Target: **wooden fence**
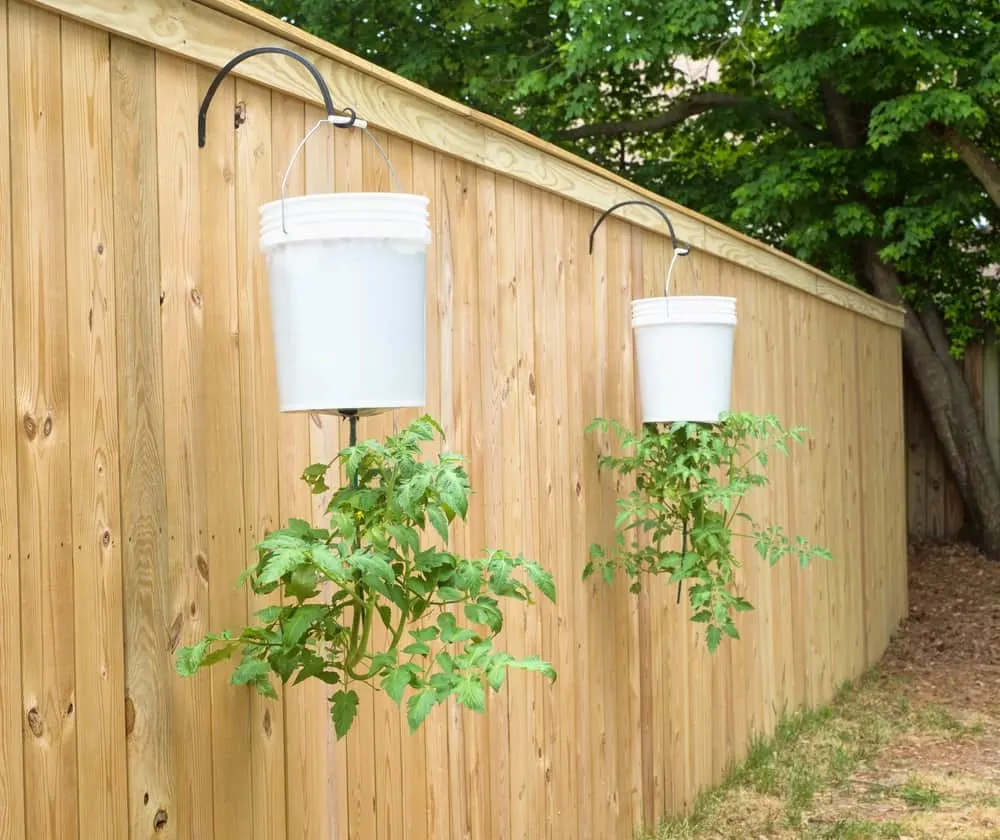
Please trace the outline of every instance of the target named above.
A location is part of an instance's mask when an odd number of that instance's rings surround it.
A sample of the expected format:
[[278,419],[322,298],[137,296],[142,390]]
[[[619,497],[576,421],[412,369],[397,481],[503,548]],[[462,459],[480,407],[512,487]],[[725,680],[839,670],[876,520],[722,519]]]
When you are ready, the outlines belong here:
[[[646,193],[540,141],[439,98],[231,0],[0,0],[0,619],[0,837],[9,840],[435,838],[630,838],[635,828],[687,807],[785,708],[822,701],[879,656],[906,609],[903,417],[899,311],[683,208],[664,203],[694,254],[680,265],[679,289],[739,295],[734,407],[771,413],[814,430],[812,442],[772,468],[773,485],[750,509],[831,548],[839,560],[800,571],[792,562],[770,571],[749,557],[741,588],[758,608],[739,624],[744,638],[710,657],[671,588],[655,583],[643,596],[579,579],[590,542],[610,538],[616,487],[595,466],[603,440],[583,432],[596,414],[636,423],[629,299],[662,283],[670,250],[655,215],[633,207],[600,228],[592,256],[586,238],[601,208]],[[443,420],[451,447],[470,456],[476,503],[457,545],[472,552],[496,544],[541,560],[557,576],[558,606],[510,611],[503,641],[516,653],[541,652],[559,669],[557,683],[515,673],[482,717],[450,704],[411,737],[397,708],[382,695],[364,695],[356,730],[341,744],[330,738],[324,693],[314,685],[289,688],[276,703],[229,685],[225,667],[184,680],[174,675],[173,652],[208,631],[237,626],[261,603],[235,584],[257,539],[292,515],[309,515],[310,498],[297,477],[307,463],[329,459],[347,436],[336,420],[277,413],[265,271],[258,247],[257,206],[277,194],[278,176],[307,127],[321,117],[316,90],[301,67],[278,56],[257,57],[221,86],[209,118],[207,147],[196,146],[197,107],[215,69],[246,47],[292,45],[316,61],[338,99],[370,120],[406,187],[431,196],[433,248],[429,256],[429,411]],[[293,192],[388,189],[385,165],[358,131],[335,131],[332,140],[313,139],[293,174]],[[381,435],[413,415],[404,411],[364,421],[361,435]],[[234,134],[237,104],[247,119]]]
[[[965,505],[934,432],[926,408],[915,384],[908,372],[904,376],[905,427],[907,470],[907,501],[908,535],[914,539],[935,538],[954,538],[960,534],[965,524]],[[1000,356],[1000,343],[991,341],[984,344],[975,344],[968,348],[962,363],[963,372],[969,385],[988,439],[994,461],[1000,469]]]

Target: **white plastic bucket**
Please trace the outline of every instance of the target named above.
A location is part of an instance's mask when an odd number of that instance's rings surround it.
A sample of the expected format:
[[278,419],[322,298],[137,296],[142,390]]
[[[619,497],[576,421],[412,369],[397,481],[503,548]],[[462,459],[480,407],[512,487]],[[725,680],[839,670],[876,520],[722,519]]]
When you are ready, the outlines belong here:
[[396,408],[424,406],[426,399],[426,249],[430,241],[427,196],[395,193],[341,193],[309,195],[261,205],[260,246],[267,256],[280,411],[285,412],[358,410],[367,413]]
[[689,422],[717,423],[722,412],[730,411],[734,331],[737,321],[735,298],[711,296],[671,296],[635,300],[632,304],[632,323],[634,331],[642,418],[644,423]]

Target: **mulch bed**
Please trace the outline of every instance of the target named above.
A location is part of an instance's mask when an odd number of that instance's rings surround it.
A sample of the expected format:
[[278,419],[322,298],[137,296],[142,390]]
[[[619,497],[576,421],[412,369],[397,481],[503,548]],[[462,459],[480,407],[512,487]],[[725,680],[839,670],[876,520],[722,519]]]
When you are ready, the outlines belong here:
[[883,673],[904,675],[916,692],[928,700],[966,710],[975,709],[990,715],[1000,713],[1000,563],[988,561],[975,547],[961,543],[928,541],[911,545],[909,563],[909,616],[890,646],[882,663]]

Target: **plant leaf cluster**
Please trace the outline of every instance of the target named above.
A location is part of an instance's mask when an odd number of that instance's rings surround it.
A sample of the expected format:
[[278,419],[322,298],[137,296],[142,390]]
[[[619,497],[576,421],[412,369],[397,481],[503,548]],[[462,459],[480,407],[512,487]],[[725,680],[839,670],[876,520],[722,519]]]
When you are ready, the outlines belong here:
[[615,432],[623,454],[601,455],[599,467],[631,480],[632,489],[617,501],[615,544],[609,547],[594,544],[583,575],[585,579],[598,572],[610,584],[619,570],[628,576],[632,592],[640,592],[644,575],[667,575],[669,583],[687,584],[693,622],[705,624],[707,647],[714,653],[724,636],[740,638],[733,616],[738,612],[751,610],[753,605],[736,593],[735,571],[740,565],[733,548],[733,538],[748,538],[761,558],[772,566],[788,555],[795,555],[804,568],[816,557],[831,559],[831,552],[800,537],[790,538],[781,526],[763,526],[741,507],[747,494],[770,483],[765,471],[772,451],[788,456],[790,443],[802,443],[805,428],[785,429],[774,415],[757,416],[750,413],[728,413],[716,425],[692,423],[646,424],[638,434],[609,419],[599,418],[588,425],[588,431]]
[[[210,634],[177,654],[177,671],[185,676],[226,659],[239,656],[230,682],[251,686],[266,697],[277,697],[272,676],[287,684],[315,677],[331,686],[330,709],[337,737],[345,737],[357,716],[359,701],[356,682],[379,687],[399,705],[407,695],[408,726],[415,731],[434,707],[453,696],[467,708],[483,712],[488,688],[499,692],[510,668],[538,672],[554,680],[553,666],[536,656],[518,658],[494,646],[503,627],[503,599],[534,603],[533,589],[554,602],[555,590],[552,576],[536,562],[495,549],[476,559],[464,557],[447,548],[452,522],[466,519],[471,488],[461,455],[443,453],[433,462],[421,458],[421,446],[444,432],[430,416],[424,416],[382,442],[371,440],[343,449],[336,458],[344,465],[348,482],[332,493],[327,509],[328,525],[318,528],[299,518],[265,537],[257,547],[257,561],[241,577],[258,596],[280,592],[281,601],[256,612],[257,621],[239,630]],[[330,464],[312,464],[301,476],[315,495],[327,493]],[[431,544],[426,532],[436,532],[441,544]]]

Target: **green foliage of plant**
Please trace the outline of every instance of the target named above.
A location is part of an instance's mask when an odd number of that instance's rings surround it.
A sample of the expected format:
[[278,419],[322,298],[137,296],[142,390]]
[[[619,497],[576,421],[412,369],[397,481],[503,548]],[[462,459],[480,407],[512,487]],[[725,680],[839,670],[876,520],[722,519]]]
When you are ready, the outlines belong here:
[[[298,518],[264,538],[257,547],[258,561],[241,576],[258,596],[280,591],[282,602],[256,612],[257,622],[237,632],[212,633],[177,654],[177,671],[184,676],[239,654],[231,683],[251,686],[266,697],[276,697],[272,673],[284,683],[316,678],[336,688],[329,701],[337,738],[345,737],[356,717],[359,699],[354,683],[378,686],[399,705],[408,691],[407,709],[410,731],[416,730],[433,708],[452,695],[469,710],[484,711],[487,687],[499,692],[510,668],[538,672],[555,680],[553,666],[534,655],[519,659],[493,646],[503,626],[502,599],[534,603],[529,583],[551,601],[556,600],[552,576],[535,562],[494,549],[481,558],[465,558],[447,549],[450,527],[455,518],[466,519],[471,490],[461,455],[445,453],[432,463],[421,459],[421,446],[443,430],[427,415],[382,442],[371,440],[343,449],[336,458],[345,464],[348,483],[334,492],[328,505],[329,527],[316,527]],[[328,492],[327,477],[333,463],[310,465],[301,476],[315,495]],[[384,646],[375,645],[374,622],[385,626],[389,638]],[[444,546],[429,545],[423,534],[429,524]]]
[[[804,568],[814,557],[832,559],[828,549],[811,545],[804,537],[789,538],[782,526],[762,526],[740,507],[747,493],[770,483],[764,472],[772,449],[788,456],[790,442],[802,443],[805,428],[784,429],[776,417],[731,412],[716,425],[692,423],[646,424],[638,435],[614,421],[598,418],[587,430],[614,431],[625,454],[601,456],[600,469],[612,470],[624,477],[634,477],[634,488],[617,502],[615,545],[609,548],[594,544],[582,577],[587,578],[598,571],[609,584],[620,570],[631,579],[630,591],[641,592],[643,574],[666,574],[671,584],[687,582],[693,621],[705,624],[707,648],[714,653],[724,636],[740,639],[733,614],[753,609],[751,603],[734,592],[734,572],[740,566],[733,550],[733,537],[750,539],[761,558],[772,566],[784,557],[795,554]],[[667,540],[681,534],[683,551],[667,547]]]

